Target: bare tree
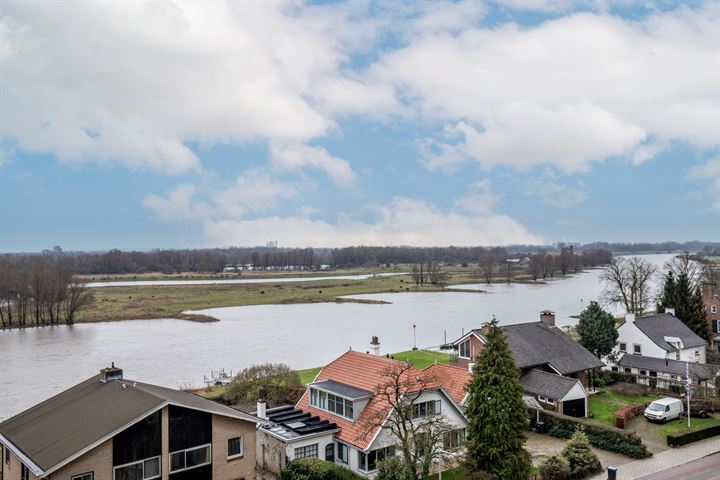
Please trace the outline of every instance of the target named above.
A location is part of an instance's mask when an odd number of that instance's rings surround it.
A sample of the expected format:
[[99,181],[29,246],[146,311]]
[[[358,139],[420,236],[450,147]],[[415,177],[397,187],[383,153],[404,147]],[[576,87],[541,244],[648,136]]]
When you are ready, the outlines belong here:
[[391,411],[389,415],[385,409],[379,409],[365,419],[362,428],[362,436],[369,439],[378,428],[389,433],[395,441],[405,464],[409,466],[414,480],[428,478],[431,465],[435,462],[441,461],[448,453],[450,436],[459,432],[458,427],[450,424],[436,407],[434,402],[426,402],[423,394],[428,391],[437,390],[437,381],[432,375],[420,372],[410,364],[398,362],[382,371],[382,380],[374,390],[372,398],[380,404],[390,405]]
[[90,305],[94,302],[94,293],[88,288],[86,284],[81,283],[79,279],[74,277],[68,286],[63,304],[63,308],[66,324],[73,324],[77,312],[83,308]]
[[544,266],[543,279],[546,279],[548,276],[553,277],[556,270],[556,263],[555,256],[550,254],[544,255]]
[[544,264],[544,254],[540,253],[530,256],[530,260],[528,266],[528,272],[535,282],[538,278],[543,277],[545,267]]
[[601,276],[601,280],[604,284],[602,295],[603,300],[610,304],[619,304],[624,306],[627,312],[639,315],[643,314],[654,300],[652,281],[656,272],[656,266],[638,257],[627,258],[623,257],[615,257],[608,266],[604,267]]
[[676,256],[665,264],[666,269],[673,272],[675,278],[679,278],[681,274],[685,274],[687,277],[692,291],[699,287],[707,278],[707,269],[706,265],[694,259],[692,255],[688,251]]
[[495,269],[496,264],[496,260],[490,251],[484,250],[478,259],[481,273],[483,277],[488,285],[492,283],[493,274]]

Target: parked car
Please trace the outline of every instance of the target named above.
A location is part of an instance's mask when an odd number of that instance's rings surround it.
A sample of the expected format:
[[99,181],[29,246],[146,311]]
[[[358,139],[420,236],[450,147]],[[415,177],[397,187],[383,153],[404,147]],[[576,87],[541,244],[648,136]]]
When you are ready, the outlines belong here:
[[666,397],[652,402],[645,410],[644,413],[645,418],[650,421],[658,421],[662,423],[679,418],[684,412],[683,402],[679,399],[670,397]]

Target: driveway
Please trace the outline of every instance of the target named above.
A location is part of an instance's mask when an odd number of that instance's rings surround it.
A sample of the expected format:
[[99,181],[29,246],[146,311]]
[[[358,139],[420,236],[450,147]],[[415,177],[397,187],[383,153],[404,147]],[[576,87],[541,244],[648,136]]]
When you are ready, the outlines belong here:
[[[640,416],[631,420],[626,429],[628,431],[633,431],[640,437],[651,453],[656,454],[669,449],[666,442],[662,441],[659,435],[661,426],[663,425],[647,421],[644,417]],[[681,420],[672,420],[676,422]]]

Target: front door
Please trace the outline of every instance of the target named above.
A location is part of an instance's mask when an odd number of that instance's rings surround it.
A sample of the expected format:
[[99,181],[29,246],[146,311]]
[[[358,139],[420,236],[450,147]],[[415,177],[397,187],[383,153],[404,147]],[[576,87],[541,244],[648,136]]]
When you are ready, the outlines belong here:
[[657,388],[657,372],[653,371],[650,371],[649,373],[650,375],[649,384],[651,388]]
[[330,444],[326,445],[325,450],[325,460],[330,462],[334,462],[334,444]]

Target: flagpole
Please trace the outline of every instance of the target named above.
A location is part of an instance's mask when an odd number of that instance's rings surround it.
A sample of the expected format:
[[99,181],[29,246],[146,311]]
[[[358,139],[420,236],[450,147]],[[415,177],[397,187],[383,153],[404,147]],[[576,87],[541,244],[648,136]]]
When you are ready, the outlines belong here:
[[687,414],[688,428],[690,428],[691,417],[690,402],[690,388],[689,365],[689,361],[686,361],[686,385],[687,407]]

